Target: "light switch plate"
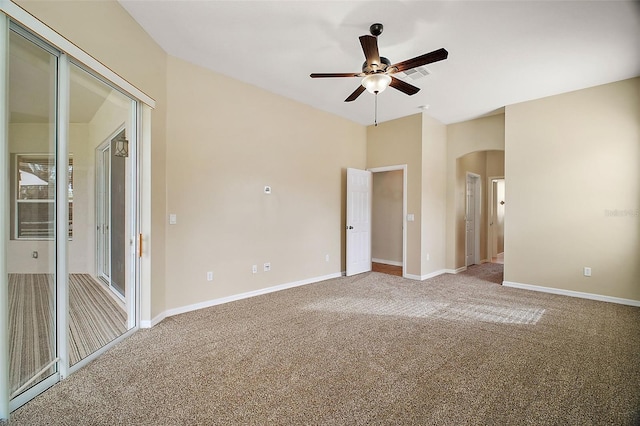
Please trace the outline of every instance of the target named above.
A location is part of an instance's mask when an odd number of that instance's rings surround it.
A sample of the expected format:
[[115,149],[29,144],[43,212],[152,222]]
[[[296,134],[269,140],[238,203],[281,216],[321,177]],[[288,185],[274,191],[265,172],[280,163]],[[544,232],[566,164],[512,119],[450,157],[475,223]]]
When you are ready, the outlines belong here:
[[173,225],[177,223],[177,215],[175,214],[170,214],[169,217],[169,224]]
[[414,221],[415,219],[415,218],[414,214],[408,214],[407,217],[407,221]]

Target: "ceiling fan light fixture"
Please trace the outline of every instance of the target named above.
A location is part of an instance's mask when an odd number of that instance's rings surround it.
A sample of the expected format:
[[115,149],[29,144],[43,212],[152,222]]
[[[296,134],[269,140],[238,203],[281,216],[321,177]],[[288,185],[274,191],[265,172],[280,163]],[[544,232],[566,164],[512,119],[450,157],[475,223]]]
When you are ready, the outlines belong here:
[[381,73],[376,73],[365,76],[362,81],[362,86],[366,88],[369,92],[374,94],[379,93],[383,91],[388,87],[392,80],[392,79],[389,75]]

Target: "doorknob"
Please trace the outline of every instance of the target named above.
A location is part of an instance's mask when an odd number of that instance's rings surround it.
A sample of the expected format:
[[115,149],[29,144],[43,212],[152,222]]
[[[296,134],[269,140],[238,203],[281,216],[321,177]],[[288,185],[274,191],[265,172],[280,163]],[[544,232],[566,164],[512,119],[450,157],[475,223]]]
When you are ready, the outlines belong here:
[[347,226],[348,231],[349,230],[353,229],[353,226]]

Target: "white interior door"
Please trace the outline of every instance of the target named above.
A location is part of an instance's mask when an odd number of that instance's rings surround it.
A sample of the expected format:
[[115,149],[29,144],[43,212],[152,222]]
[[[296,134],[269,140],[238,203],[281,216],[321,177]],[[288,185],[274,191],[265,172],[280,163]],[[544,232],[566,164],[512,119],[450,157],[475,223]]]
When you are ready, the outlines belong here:
[[500,178],[497,182],[497,189],[496,220],[497,240],[496,249],[497,253],[504,253],[504,226],[505,204],[505,180]]
[[479,176],[468,173],[466,187],[466,213],[465,217],[466,239],[466,266],[479,263],[478,259],[479,251],[479,228],[478,230],[480,208],[479,203],[479,187],[478,189]]
[[504,252],[504,214],[505,182],[503,178],[491,178],[489,182],[491,192],[490,196],[489,233],[489,253],[488,257],[491,259]]
[[371,262],[371,236],[372,184],[372,173],[368,171],[348,168],[347,171],[347,200],[346,223],[346,275],[350,276],[364,272],[371,271],[372,267]]

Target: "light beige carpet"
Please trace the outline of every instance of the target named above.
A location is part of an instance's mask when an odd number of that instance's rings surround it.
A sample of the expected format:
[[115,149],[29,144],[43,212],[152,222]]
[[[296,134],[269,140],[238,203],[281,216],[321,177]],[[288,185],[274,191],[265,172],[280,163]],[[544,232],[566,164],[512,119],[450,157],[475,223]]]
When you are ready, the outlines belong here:
[[300,425],[305,424],[354,425],[376,424],[469,425],[634,425],[640,420],[640,309],[631,307],[502,287],[494,282],[502,271],[485,264],[458,275],[444,275],[421,283],[375,272],[313,284],[168,318],[152,329],[139,332],[13,414],[11,425]]

